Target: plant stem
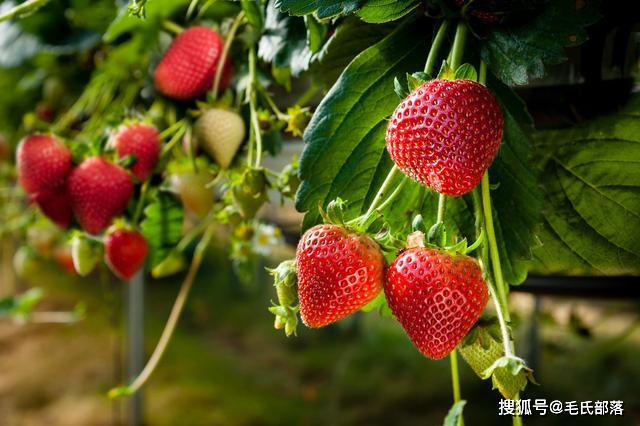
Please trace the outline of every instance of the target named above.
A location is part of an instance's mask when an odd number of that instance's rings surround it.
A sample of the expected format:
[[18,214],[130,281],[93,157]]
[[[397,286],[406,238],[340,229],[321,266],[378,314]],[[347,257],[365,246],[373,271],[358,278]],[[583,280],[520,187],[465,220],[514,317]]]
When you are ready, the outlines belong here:
[[241,11],[236,17],[230,29],[225,42],[222,53],[219,59],[218,64],[214,78],[212,89],[214,100],[218,95],[218,90],[221,79],[222,74],[225,67],[226,62],[231,45],[235,37],[235,35],[245,16],[244,11]]
[[424,72],[429,75],[433,74],[438,56],[438,52],[443,40],[444,40],[449,23],[447,20],[443,20],[440,26],[436,35],[433,39],[426,63],[425,62]]
[[382,211],[391,204],[391,203],[399,194],[406,183],[408,179],[403,179],[400,183],[389,197],[381,204],[375,209],[380,212]]
[[[489,180],[488,170],[483,176],[481,184],[482,200],[484,219],[486,234],[490,255],[492,268],[499,300],[503,306],[507,306],[507,294],[508,290],[504,281],[501,266],[499,252],[495,232],[492,211]],[[508,309],[505,309],[504,314],[505,320],[510,321]]]
[[467,33],[467,28],[465,23],[461,20],[457,24],[455,37],[453,47],[451,53],[451,60],[450,67],[455,71],[461,64],[465,46]]
[[162,27],[166,30],[174,34],[179,34],[184,30],[182,27],[175,23],[169,20],[166,20],[162,22]]
[[136,207],[133,219],[133,225],[137,225],[142,214],[145,201],[150,183],[150,179],[147,179],[143,184],[141,188],[139,199]]
[[[454,404],[461,400],[461,394],[459,378],[457,351],[455,348],[450,355],[450,363],[453,393]],[[464,426],[464,421],[462,415],[459,417],[458,424],[460,426]]]
[[383,199],[393,180],[398,170],[397,166],[394,164],[374,198],[365,215],[365,216],[369,216],[378,206]]
[[479,78],[478,80],[480,84],[486,85],[487,70],[487,66],[485,61],[481,60],[479,70]]
[[313,99],[313,97],[317,94],[320,89],[320,87],[315,85],[312,83],[310,87],[304,92],[300,95],[301,96],[297,99],[296,104],[302,107],[304,106]]
[[249,69],[251,82],[250,85],[250,94],[249,98],[250,110],[250,118],[252,126],[252,131],[254,135],[256,144],[256,156],[255,167],[259,169],[261,162],[263,146],[262,148],[262,138],[257,113],[257,89],[259,83],[257,79],[257,60],[255,50],[253,46],[250,48],[249,59]]
[[30,14],[47,4],[51,0],[28,0],[14,7],[10,10],[0,15],[0,22],[19,17],[22,17]]
[[111,397],[134,394],[144,385],[156,368],[166,349],[172,337],[193,283],[201,264],[206,250],[213,235],[215,229],[212,224],[205,232],[202,238],[196,247],[190,268],[182,284],[166,325],[155,349],[148,362],[142,371],[130,385],[126,387],[126,393],[118,392],[119,388],[113,389],[109,392]]

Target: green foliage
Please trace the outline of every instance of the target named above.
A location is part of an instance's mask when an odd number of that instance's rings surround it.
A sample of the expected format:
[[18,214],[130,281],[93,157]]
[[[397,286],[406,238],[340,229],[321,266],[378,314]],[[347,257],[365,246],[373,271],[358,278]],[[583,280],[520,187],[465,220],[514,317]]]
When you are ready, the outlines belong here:
[[158,193],[154,201],[145,208],[144,213],[144,219],[141,224],[141,231],[149,245],[149,262],[152,267],[157,265],[167,258],[182,236],[183,217],[184,213],[180,204],[173,196],[165,193]]
[[7,297],[0,300],[0,316],[7,316],[16,319],[20,321],[24,321],[28,319],[36,305],[42,300],[44,293],[41,288],[32,288],[21,294]]
[[401,18],[413,11],[422,2],[419,0],[368,0],[362,7],[357,13],[357,14],[363,21],[371,23],[383,23],[393,21]]
[[532,79],[543,77],[545,64],[553,65],[562,62],[567,59],[563,47],[579,45],[588,38],[584,27],[596,21],[598,17],[593,0],[578,2],[574,0],[551,0],[541,14],[525,25],[497,27],[483,40],[481,54],[492,72],[508,85],[517,84],[526,84]]
[[126,5],[120,8],[117,18],[113,21],[103,36],[103,40],[108,43],[112,42],[121,35],[130,32],[135,31],[140,34],[157,32],[164,20],[171,16],[179,10],[184,9],[188,6],[190,0],[153,0],[151,6],[144,7],[145,13],[145,18],[141,19],[134,15],[131,15],[129,9]]
[[288,16],[279,12],[274,5],[275,0],[270,0],[267,6],[265,22],[265,32],[260,40],[258,54],[261,59],[268,62],[272,62],[275,67],[280,68],[290,68],[292,75],[296,76],[308,69],[312,54],[307,42],[307,30],[303,18]]
[[[348,196],[351,212],[359,213],[368,192],[377,190],[380,181],[374,178],[383,158],[386,154],[384,146],[384,136],[386,129],[386,119],[396,107],[398,100],[393,91],[393,80],[396,75],[412,71],[421,66],[426,46],[414,42],[414,32],[425,22],[415,22],[400,28],[375,45],[361,53],[350,63],[319,106],[306,130],[304,138],[307,144],[300,163],[300,174],[303,181],[297,195],[296,205],[299,211],[307,212],[304,221],[306,227],[316,223],[319,217],[318,205],[325,207],[332,200],[340,196]],[[381,173],[389,168],[383,166]]]
[[452,406],[444,420],[443,426],[457,426],[461,417],[462,417],[464,407],[466,404],[466,400],[460,400]]
[[321,19],[329,18],[339,15],[345,15],[355,12],[363,2],[362,0],[275,0],[275,7],[284,12],[299,16],[315,13]]
[[546,191],[546,202],[544,212],[544,226],[540,233],[541,246],[535,250],[538,271],[549,273],[591,273],[609,275],[637,273],[640,269],[640,241],[635,230],[640,229],[640,126],[640,97],[635,96],[621,113],[596,120],[582,127],[541,132],[535,138],[537,150],[545,167],[543,181]]
[[345,19],[314,58],[310,69],[314,80],[323,85],[329,87],[333,85],[347,65],[353,60],[355,56],[371,46],[377,43],[385,37],[393,30],[393,26],[389,25],[369,25],[356,18],[351,17]]

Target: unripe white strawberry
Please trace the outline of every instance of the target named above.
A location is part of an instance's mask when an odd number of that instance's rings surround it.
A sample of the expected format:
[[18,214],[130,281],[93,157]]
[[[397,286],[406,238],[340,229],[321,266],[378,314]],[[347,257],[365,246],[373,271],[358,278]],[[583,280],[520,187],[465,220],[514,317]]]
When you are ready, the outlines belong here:
[[233,111],[221,109],[211,109],[204,112],[197,121],[194,128],[196,138],[199,146],[209,154],[221,168],[225,169],[229,167],[245,136],[245,125],[241,116],[237,113]]

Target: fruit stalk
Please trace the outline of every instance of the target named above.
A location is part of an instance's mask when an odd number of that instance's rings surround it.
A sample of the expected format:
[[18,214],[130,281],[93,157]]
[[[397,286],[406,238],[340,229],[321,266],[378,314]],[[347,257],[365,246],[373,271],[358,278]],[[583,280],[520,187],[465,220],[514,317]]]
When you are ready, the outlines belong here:
[[449,25],[449,21],[443,20],[432,42],[431,48],[424,68],[424,72],[429,75],[433,74],[438,56],[439,47],[440,47],[444,39]]
[[452,50],[451,53],[451,63],[450,65],[453,70],[456,70],[461,64],[466,40],[467,30],[466,24],[462,21],[459,21],[456,28],[456,32]]
[[245,16],[244,11],[241,11],[236,17],[230,29],[221,54],[219,61],[220,66],[217,67],[214,79],[212,93],[217,98],[218,94],[218,90],[224,68],[231,45],[235,37],[236,32],[243,21]]
[[30,14],[47,4],[50,0],[27,0],[1,15],[0,16],[0,22],[12,19],[18,17],[22,17]]
[[366,213],[365,212],[365,217],[373,213],[374,211],[380,204],[384,198],[398,170],[397,166],[394,165],[389,172],[383,183],[374,198]]
[[262,135],[261,135],[257,112],[257,96],[256,91],[259,83],[257,77],[257,63],[255,48],[251,46],[249,56],[249,69],[251,82],[250,85],[250,97],[249,101],[250,107],[250,117],[252,133],[254,134],[256,145],[256,156],[255,167],[259,168],[261,163],[262,151]]
[[[454,404],[459,402],[461,399],[461,395],[459,379],[458,364],[457,351],[455,348],[450,355],[450,362],[452,382]],[[464,419],[461,413],[458,422],[458,426],[464,426]]]
[[192,261],[186,277],[182,284],[166,325],[155,349],[148,362],[142,371],[129,386],[114,388],[109,391],[109,397],[114,398],[133,395],[144,385],[156,368],[166,349],[172,337],[193,283],[201,264],[206,250],[209,245],[215,229],[214,225],[211,225],[205,232],[202,238],[196,247]]

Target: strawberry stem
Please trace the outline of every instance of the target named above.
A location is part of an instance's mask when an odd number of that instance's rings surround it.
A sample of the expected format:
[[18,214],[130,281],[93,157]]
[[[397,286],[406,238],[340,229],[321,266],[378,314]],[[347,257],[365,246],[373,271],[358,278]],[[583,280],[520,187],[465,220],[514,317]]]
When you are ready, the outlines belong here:
[[14,7],[8,11],[0,15],[0,22],[12,19],[18,17],[22,17],[32,13],[47,4],[51,0],[28,0]]
[[213,98],[217,99],[218,94],[218,90],[222,75],[230,48],[233,41],[236,33],[239,27],[242,23],[246,14],[242,10],[236,17],[230,29],[221,54],[215,74],[212,88]]
[[262,138],[257,111],[257,96],[256,92],[259,84],[257,77],[257,61],[255,49],[252,45],[249,54],[249,63],[250,83],[249,88],[250,92],[249,96],[250,114],[250,119],[252,126],[252,132],[254,136],[256,144],[256,155],[255,168],[259,168],[261,163],[262,153]]
[[179,34],[184,30],[182,27],[175,23],[169,20],[165,20],[162,24],[162,27],[169,32],[170,32],[174,34]]
[[432,42],[431,48],[429,52],[427,60],[425,64],[424,71],[426,74],[431,76],[433,74],[436,64],[438,56],[438,52],[443,40],[444,40],[448,27],[450,21],[443,20]]
[[189,293],[204,256],[205,251],[209,244],[214,232],[215,228],[212,224],[205,232],[197,246],[188,272],[182,284],[166,325],[155,349],[148,362],[142,371],[129,386],[122,388],[115,388],[109,391],[109,396],[113,398],[132,395],[138,391],[146,382],[155,370],[167,347],[172,337]]
[[373,213],[376,208],[377,208],[384,198],[388,190],[391,185],[398,170],[397,166],[394,163],[394,165],[389,172],[383,183],[379,189],[372,202],[365,214],[366,217]]
[[456,32],[452,50],[451,53],[451,60],[450,64],[451,68],[455,71],[461,64],[464,51],[465,43],[466,43],[467,27],[463,21],[459,21],[456,28]]
[[[461,395],[460,386],[458,364],[457,351],[455,348],[450,355],[450,364],[452,381],[453,395],[454,403],[458,403],[461,399]],[[464,420],[461,414],[458,420],[458,426],[464,426]]]

